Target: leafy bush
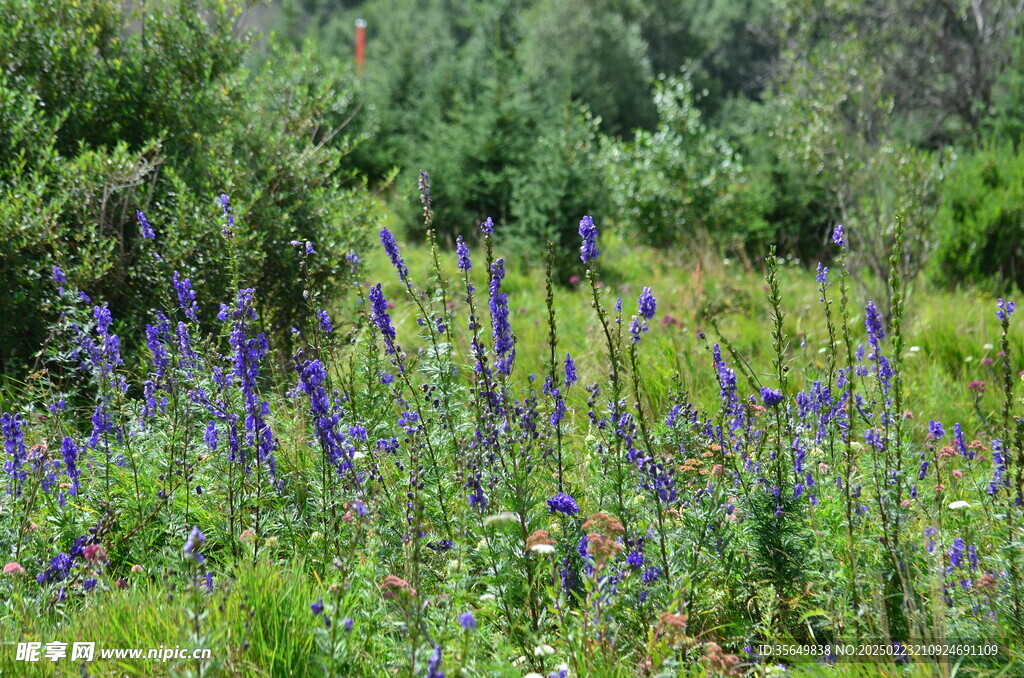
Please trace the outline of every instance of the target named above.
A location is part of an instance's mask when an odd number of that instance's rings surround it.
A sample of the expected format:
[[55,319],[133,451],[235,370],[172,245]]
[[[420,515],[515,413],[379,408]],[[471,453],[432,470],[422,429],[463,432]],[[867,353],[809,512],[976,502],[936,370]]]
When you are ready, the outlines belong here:
[[762,238],[768,226],[762,216],[766,205],[765,197],[744,170],[741,159],[726,140],[705,125],[695,104],[691,84],[686,77],[660,77],[656,84],[654,98],[660,120],[654,132],[638,130],[632,142],[609,142],[602,159],[608,170],[609,191],[619,226],[639,236],[642,241],[659,246],[678,244],[705,232],[724,245],[742,244]]
[[[4,132],[0,132],[0,216],[0,235],[11,245],[0,266],[0,278],[13,293],[1,301],[3,315],[17,320],[0,329],[0,368],[22,370],[29,352],[38,347],[45,328],[33,312],[48,308],[38,282],[48,279],[51,262],[56,258],[79,288],[107,299],[118,318],[134,317],[165,302],[150,254],[141,237],[135,211],[147,212],[169,267],[202,283],[229,284],[229,253],[216,243],[219,193],[229,193],[239,233],[240,275],[259,290],[261,308],[277,330],[296,323],[304,286],[291,274],[300,264],[291,240],[313,241],[323,264],[310,273],[318,285],[338,280],[344,254],[355,247],[378,213],[375,202],[345,163],[346,154],[363,136],[345,127],[356,108],[351,96],[347,69],[305,53],[291,54],[272,45],[263,64],[252,74],[242,68],[247,42],[233,28],[241,5],[177,1],[126,11],[113,0],[90,0],[72,5],[42,0],[3,0],[4,22],[0,29],[0,51],[9,56],[0,86]],[[200,314],[209,321],[216,309],[204,307]]]
[[933,269],[937,279],[946,284],[970,283],[994,290],[1004,290],[1013,285],[1020,289],[1024,288],[1024,153],[1007,143],[991,143],[970,154],[960,157],[944,182],[942,188],[944,203],[938,214],[936,232],[937,246],[933,263]]

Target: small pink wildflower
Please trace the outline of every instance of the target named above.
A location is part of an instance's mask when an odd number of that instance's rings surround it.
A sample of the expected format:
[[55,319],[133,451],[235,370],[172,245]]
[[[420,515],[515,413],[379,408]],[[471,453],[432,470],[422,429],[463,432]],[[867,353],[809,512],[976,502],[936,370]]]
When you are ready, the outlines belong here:
[[91,544],[84,547],[84,556],[87,562],[100,563],[107,561],[107,555],[101,545],[97,544]]
[[3,570],[4,574],[19,575],[25,573],[25,570],[19,563],[11,561],[5,565]]

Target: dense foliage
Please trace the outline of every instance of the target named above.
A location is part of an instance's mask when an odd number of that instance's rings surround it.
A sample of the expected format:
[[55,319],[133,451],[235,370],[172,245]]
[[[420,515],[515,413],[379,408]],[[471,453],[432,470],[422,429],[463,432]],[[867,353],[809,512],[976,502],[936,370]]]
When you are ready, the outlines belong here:
[[[1024,671],[1024,364],[1024,340],[1014,302],[1022,283],[1022,5],[1014,0],[738,0],[286,0],[257,6],[237,0],[0,0],[0,376],[0,634],[0,671],[37,675],[454,676],[1017,675]],[[26,663],[27,645],[85,641],[111,648],[208,648],[211,654],[157,662],[107,657]],[[886,654],[872,662],[768,655],[768,645],[871,641]],[[888,653],[946,641],[985,644],[980,656],[898,660]],[[369,62],[358,75],[350,60],[353,19],[369,20]]]
[[[863,241],[850,269],[878,295],[886,273],[897,213],[905,220],[903,275],[910,279],[927,267],[939,241],[956,235],[936,212],[948,196],[943,178],[957,160],[987,143],[1019,143],[1021,8],[1016,2],[806,2],[802,0],[762,0],[701,2],[540,0],[492,2],[296,0],[284,3],[289,35],[298,42],[312,37],[324,50],[348,54],[355,17],[367,19],[369,46],[365,94],[380,142],[358,161],[369,176],[385,175],[390,167],[403,167],[408,187],[420,169],[431,170],[439,203],[437,230],[447,236],[490,215],[507,223],[506,234],[540,252],[546,237],[557,236],[563,250],[580,207],[648,241],[665,246],[709,245],[742,257],[775,242],[782,253],[812,264],[819,258],[835,223],[849,224]],[[412,233],[424,236],[412,202],[401,212]],[[577,200],[566,200],[566,186],[573,186]],[[999,248],[994,234],[984,246]],[[611,149],[595,158],[594,147]]]
[[[355,108],[346,72],[311,54],[273,53],[252,73],[242,67],[248,43],[235,26],[240,7],[230,3],[165,2],[144,4],[127,14],[119,2],[93,0],[77,3],[3,0],[0,50],[5,56],[0,83],[0,236],[7,245],[0,261],[0,280],[7,293],[0,302],[0,370],[17,375],[40,345],[54,312],[45,284],[53,258],[80,289],[105,298],[120,318],[140,317],[164,297],[149,250],[139,232],[135,212],[141,208],[161,224],[157,237],[165,260],[203,284],[231,285],[225,249],[211,246],[211,218],[220,212],[219,192],[232,192],[234,214],[244,217],[239,249],[246,280],[260,290],[259,304],[280,338],[295,320],[302,289],[288,274],[299,261],[287,243],[296,238],[315,239],[331,264],[318,271],[319,281],[338,280],[343,254],[355,246],[376,217],[374,204],[343,160],[357,140],[344,125]],[[209,307],[201,309],[204,320],[213,319]]]

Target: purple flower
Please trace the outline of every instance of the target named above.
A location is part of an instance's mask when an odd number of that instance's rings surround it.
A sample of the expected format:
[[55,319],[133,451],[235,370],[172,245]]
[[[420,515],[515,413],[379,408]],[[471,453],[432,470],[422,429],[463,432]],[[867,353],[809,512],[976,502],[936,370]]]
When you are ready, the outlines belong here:
[[953,546],[949,549],[949,557],[952,568],[961,567],[963,563],[963,558],[965,553],[966,547],[965,541],[959,537],[954,540]]
[[351,618],[345,618],[343,621],[343,629],[347,632],[351,632],[353,628],[354,624],[354,620]]
[[216,451],[218,440],[218,436],[215,421],[210,420],[204,434],[204,442],[212,452]]
[[471,611],[465,611],[459,618],[459,622],[462,628],[467,631],[471,631],[476,629],[476,623],[474,615]]
[[461,270],[466,271],[470,270],[472,264],[471,263],[470,252],[468,247],[463,240],[461,235],[457,237],[457,246],[458,268]]
[[640,319],[636,316],[633,316],[630,324],[629,331],[631,335],[631,343],[635,344],[639,342],[642,334],[648,331],[648,327],[645,321]]
[[312,242],[308,241],[292,240],[289,244],[298,248],[303,251],[306,256],[316,253]]
[[581,259],[585,264],[597,258],[599,254],[596,246],[597,230],[590,216],[584,216],[579,223],[579,234],[582,238],[581,253]]
[[931,420],[929,424],[929,435],[934,438],[938,439],[943,437],[945,433],[944,427],[941,422],[935,420]]
[[579,508],[574,498],[563,492],[557,494],[546,502],[551,513],[559,512],[569,516],[575,515],[579,512]]
[[91,591],[95,587],[97,583],[97,579],[93,577],[89,577],[83,581],[83,588],[86,592]]
[[329,333],[333,331],[333,325],[329,314],[323,310],[318,310],[317,315],[322,332]]
[[828,284],[828,274],[829,270],[828,267],[824,267],[820,261],[817,266],[816,275],[816,282],[823,284]]
[[12,415],[5,412],[0,419],[0,425],[5,441],[5,450],[10,459],[4,463],[4,470],[12,479],[8,491],[15,496],[20,496],[22,486],[27,476],[27,471],[23,468],[27,462],[27,452],[24,442],[24,436],[21,425],[22,423],[20,415]]
[[77,467],[78,449],[73,440],[69,437],[64,437],[61,448],[62,454],[64,460],[66,473],[72,484],[70,491],[70,495],[76,495],[79,489],[80,470]]
[[51,559],[48,567],[42,572],[37,575],[36,580],[41,585],[51,582],[60,582],[65,580],[74,566],[74,559],[73,555],[61,552]]
[[427,678],[445,678],[445,673],[441,671],[442,655],[442,649],[440,645],[436,645],[433,654],[428,662],[428,669]]
[[52,277],[53,281],[59,285],[63,285],[67,283],[64,273],[60,267],[54,265],[52,268]]
[[841,225],[837,225],[834,230],[832,236],[833,242],[841,248],[846,249],[846,243],[844,235],[844,227]]
[[568,388],[578,381],[576,366],[570,354],[567,353],[565,361],[565,386]]
[[426,171],[420,171],[418,185],[421,195],[421,201],[424,206],[425,213],[429,213],[432,204],[432,200],[430,191],[429,176]]
[[396,334],[395,330],[391,323],[390,317],[388,311],[387,303],[382,293],[380,284],[379,283],[370,290],[369,295],[371,302],[371,306],[372,318],[383,336],[387,349],[387,354],[396,354],[396,349],[395,344]]
[[649,585],[661,577],[661,569],[655,565],[646,569],[642,576],[642,580],[644,584]]
[[653,319],[656,309],[656,300],[650,287],[644,287],[638,302],[640,315],[644,317],[647,320]]
[[627,555],[626,561],[629,566],[635,569],[639,569],[643,566],[644,562],[644,557],[643,553],[636,551],[637,552],[632,552]]
[[300,381],[298,390],[310,397],[310,411],[312,415],[316,437],[327,461],[341,473],[351,468],[351,457],[350,450],[338,429],[339,417],[335,411],[326,390],[327,374],[320,360],[308,360],[298,367]]
[[489,236],[493,234],[494,228],[494,224],[491,218],[489,216],[480,226],[481,230],[485,235]]
[[310,605],[311,611],[314,616],[319,616],[323,612],[324,608],[322,597]]
[[231,210],[229,196],[222,193],[220,196],[220,200],[223,212],[225,216],[225,224],[222,228],[222,234],[226,237],[232,237],[235,223],[235,220]]
[[408,282],[408,269],[398,249],[398,247],[393,235],[386,227],[380,231],[381,240],[385,250],[397,271],[402,282]]
[[881,341],[885,336],[880,312],[873,301],[869,301],[865,310],[865,325],[867,330],[869,342],[877,353]]
[[146,239],[155,239],[155,234],[145,215],[141,210],[136,210],[136,216],[140,226],[142,237]]
[[778,390],[765,387],[761,389],[761,397],[763,402],[766,407],[774,407],[781,403],[784,399],[783,393],[779,390]]
[[180,278],[179,273],[175,271],[172,279],[173,285],[176,291],[179,304],[188,319],[196,323],[197,319],[196,311],[197,307],[195,300],[195,294],[191,287],[191,283],[189,278]]
[[[259,365],[269,352],[269,340],[263,332],[250,336],[252,328],[251,323],[258,319],[254,306],[254,289],[246,288],[238,291],[234,309],[229,314],[235,321],[229,336],[229,343],[234,352],[232,358],[233,368],[232,373],[238,383],[245,411],[244,426],[246,432],[245,443],[255,450],[257,463],[266,463],[271,478],[276,477],[276,461],[273,453],[279,445],[267,420],[270,413],[269,402],[261,399],[257,386],[260,372]],[[241,462],[249,469],[243,454]]]
[[999,484],[1005,482],[1008,486],[1010,481],[1006,480],[1007,466],[1006,454],[1004,449],[1002,440],[994,438],[991,442],[993,468],[993,479],[989,482],[988,494],[992,495],[996,494]]
[[196,562],[203,563],[203,556],[197,550],[205,543],[206,539],[205,535],[201,532],[197,526],[194,526],[191,531],[185,542],[183,549],[184,554],[188,555],[192,555]]
[[1001,297],[997,302],[997,310],[996,314],[998,319],[1002,322],[1007,322],[1014,312],[1015,310],[1015,306],[1014,302],[1003,300]]
[[966,442],[965,437],[960,424],[956,423],[953,428],[954,434],[954,438],[956,442],[958,451],[961,456],[967,459],[973,459],[974,455],[974,451],[968,448]]
[[499,258],[492,265],[491,273],[489,306],[491,314],[496,368],[499,373],[506,375],[510,374],[515,358],[515,336],[510,326],[507,294],[501,291],[505,270],[503,259]]

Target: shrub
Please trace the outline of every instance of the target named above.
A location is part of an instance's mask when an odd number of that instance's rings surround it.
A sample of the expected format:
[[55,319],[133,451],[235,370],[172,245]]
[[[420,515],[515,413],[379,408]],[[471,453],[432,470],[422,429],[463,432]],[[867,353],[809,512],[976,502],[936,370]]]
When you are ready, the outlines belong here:
[[995,290],[1003,290],[1013,285],[1024,289],[1024,155],[1007,143],[992,143],[960,158],[941,187],[945,202],[938,214],[936,233],[937,247],[933,263],[933,270],[938,280],[946,284],[971,283]]
[[768,226],[762,217],[766,198],[745,172],[740,158],[728,142],[705,125],[695,104],[691,85],[686,77],[661,77],[656,84],[654,97],[660,120],[654,132],[639,130],[631,142],[609,142],[602,159],[608,171],[609,191],[618,224],[649,244],[663,246],[680,243],[706,232],[722,245],[742,244],[762,237]]
[[[260,292],[261,309],[276,330],[296,323],[304,285],[291,274],[300,264],[290,240],[313,241],[323,263],[310,273],[318,285],[337,281],[344,253],[354,248],[368,224],[377,218],[375,202],[343,160],[361,137],[344,126],[355,110],[347,69],[315,59],[308,51],[295,55],[271,46],[264,63],[251,73],[242,68],[248,38],[234,33],[239,4],[176,1],[129,11],[111,0],[89,0],[69,6],[43,0],[4,0],[5,23],[0,28],[0,51],[9,56],[0,88],[4,132],[0,132],[0,217],[0,233],[9,246],[0,268],[0,278],[12,292],[0,304],[4,316],[17,319],[0,330],[0,370],[21,370],[45,334],[35,311],[49,308],[40,288],[55,257],[78,287],[109,302],[117,318],[128,318],[167,304],[150,255],[141,238],[135,212],[143,208],[155,228],[168,267],[205,283],[228,285],[228,253],[215,244],[218,194],[229,193],[239,233],[240,275]],[[215,309],[204,306],[202,315],[209,320]],[[289,333],[279,333],[286,351]]]

